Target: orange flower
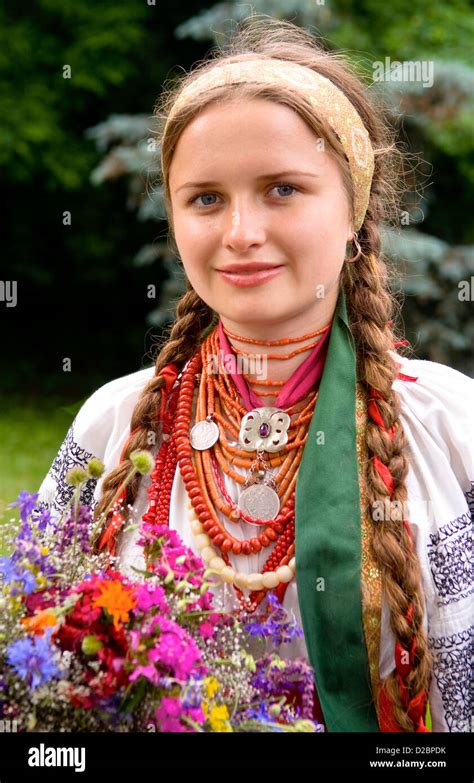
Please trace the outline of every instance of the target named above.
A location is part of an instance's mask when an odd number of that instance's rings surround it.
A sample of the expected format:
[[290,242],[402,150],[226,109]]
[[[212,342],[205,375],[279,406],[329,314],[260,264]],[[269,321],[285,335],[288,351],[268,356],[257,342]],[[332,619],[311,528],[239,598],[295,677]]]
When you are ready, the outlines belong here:
[[58,624],[58,620],[54,613],[47,609],[29,617],[21,619],[22,624],[26,627],[27,631],[36,635],[42,636],[45,628],[55,626]]
[[112,616],[114,621],[114,625],[118,626],[120,622],[127,622],[129,618],[129,611],[136,605],[137,601],[136,597],[132,591],[125,588],[120,580],[112,580],[98,585],[101,595],[95,598],[93,602],[94,606],[101,607],[107,610]]

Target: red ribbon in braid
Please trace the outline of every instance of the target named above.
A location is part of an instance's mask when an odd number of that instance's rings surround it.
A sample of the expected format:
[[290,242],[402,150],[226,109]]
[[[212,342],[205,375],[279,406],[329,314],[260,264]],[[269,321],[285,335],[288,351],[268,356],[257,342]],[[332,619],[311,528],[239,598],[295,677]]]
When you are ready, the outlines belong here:
[[[406,683],[409,674],[413,668],[417,645],[415,636],[413,638],[410,650],[405,650],[397,640],[395,644],[395,659],[401,698],[409,716],[415,727],[415,732],[428,732],[424,722],[424,717],[427,704],[427,690],[422,690],[411,698]],[[384,684],[379,695],[379,707],[381,732],[401,732],[402,730],[395,720],[393,712],[393,705]],[[395,430],[393,425],[387,430],[377,404],[377,399],[383,399],[382,395],[372,387],[369,387],[371,396],[367,406],[368,412],[372,419],[393,439]],[[373,462],[389,493],[390,498],[392,498],[394,489],[394,481],[388,468],[375,456]],[[413,540],[411,530],[407,520],[402,520],[408,536],[411,551],[413,551]],[[407,622],[410,626],[413,621],[413,604],[409,603],[405,616]],[[398,374],[404,380],[417,380],[414,378]]]
[[[114,504],[114,509],[107,515],[110,519],[100,539],[98,546],[99,553],[105,548],[112,555],[116,555],[116,547],[118,531],[122,528],[124,521],[120,508],[126,504],[127,500],[127,488],[123,487],[118,496]],[[157,375],[165,377],[165,384],[161,391],[161,400],[159,420],[163,423],[163,433],[168,434],[170,430],[171,422],[170,418],[165,416],[166,404],[178,374],[178,368],[173,364],[167,364]],[[163,466],[168,446],[168,440],[164,438],[155,465],[154,473]],[[119,464],[123,462],[124,456],[131,440],[136,433],[142,429],[141,425],[132,431],[126,441],[121,453]]]

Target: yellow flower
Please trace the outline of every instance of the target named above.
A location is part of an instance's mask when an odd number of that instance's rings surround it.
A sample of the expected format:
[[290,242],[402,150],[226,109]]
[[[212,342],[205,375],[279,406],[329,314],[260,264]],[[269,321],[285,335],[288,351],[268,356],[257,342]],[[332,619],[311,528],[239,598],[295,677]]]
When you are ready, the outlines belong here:
[[207,698],[213,698],[216,692],[220,689],[221,685],[220,684],[215,677],[211,676],[204,679],[206,694]]
[[137,601],[136,597],[131,590],[126,590],[120,580],[114,580],[108,581],[99,585],[101,595],[95,598],[93,604],[95,606],[105,608],[112,616],[114,621],[114,625],[118,626],[120,622],[127,622],[129,619],[129,611],[136,605]]
[[212,731],[217,732],[232,732],[232,729],[228,721],[229,717],[228,709],[226,705],[222,705],[218,706],[216,705],[212,707],[209,718]]

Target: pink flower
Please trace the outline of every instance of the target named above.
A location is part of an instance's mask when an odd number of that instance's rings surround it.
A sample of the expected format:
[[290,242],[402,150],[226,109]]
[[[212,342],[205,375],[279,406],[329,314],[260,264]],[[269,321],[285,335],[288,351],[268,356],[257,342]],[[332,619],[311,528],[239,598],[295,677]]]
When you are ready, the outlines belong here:
[[206,718],[203,711],[201,707],[197,707],[191,708],[187,708],[187,713],[192,720],[201,725],[205,723]]
[[120,672],[123,668],[125,660],[125,658],[115,658],[112,662],[112,670],[115,672]]
[[180,697],[163,697],[161,701],[160,706],[156,709],[155,714],[156,718],[160,720],[166,718],[179,717],[182,707],[182,703]]
[[180,732],[186,732],[186,730],[178,719],[164,719],[161,723],[161,732],[173,732],[175,733]]
[[203,711],[201,707],[186,707],[179,697],[163,697],[159,707],[155,712],[155,717],[161,723],[160,730],[164,732],[192,732],[195,730],[191,727],[185,727],[180,721],[180,717],[189,717],[194,721],[200,725],[204,724],[206,719]]
[[[190,601],[186,606],[186,611],[190,612],[199,610],[208,611],[213,608],[213,601],[214,597],[211,591],[207,590],[206,592],[199,596],[197,600]],[[209,621],[216,623],[216,621],[211,619],[214,616],[220,617],[217,615],[210,615]]]
[[194,639],[182,628],[167,618],[158,616],[153,619],[155,625],[160,625],[161,633],[156,645],[148,652],[149,660],[160,663],[173,669],[178,679],[187,679],[191,673],[196,664],[201,663],[201,653]]
[[207,611],[212,608],[213,600],[213,595],[211,591],[208,590],[199,597],[198,604],[202,610]]
[[129,681],[135,681],[139,676],[143,676],[155,685],[159,685],[159,675],[157,669],[152,665],[141,665],[136,668],[129,677]]
[[[185,546],[183,541],[177,532],[164,525],[157,525],[149,523],[143,523],[140,530],[142,537],[138,543],[144,546],[157,541],[161,542],[161,547],[153,564],[153,570],[158,575],[164,577],[168,574],[170,568],[172,569],[178,582],[183,579],[187,579],[196,586],[201,586],[205,567],[201,558],[194,553],[189,547]],[[184,556],[183,562],[177,563],[177,559]]]
[[206,621],[199,626],[199,633],[201,637],[205,639],[213,636],[215,629],[213,625],[210,622]]
[[146,612],[151,606],[158,606],[161,612],[166,614],[170,614],[170,609],[166,600],[165,593],[163,587],[157,586],[153,588],[147,585],[143,585],[138,589],[137,596],[137,608],[142,611]]
[[155,712],[155,718],[161,722],[160,730],[163,732],[182,732],[186,730],[179,720],[179,717],[182,712],[182,703],[180,698],[176,697],[163,697],[159,707]]

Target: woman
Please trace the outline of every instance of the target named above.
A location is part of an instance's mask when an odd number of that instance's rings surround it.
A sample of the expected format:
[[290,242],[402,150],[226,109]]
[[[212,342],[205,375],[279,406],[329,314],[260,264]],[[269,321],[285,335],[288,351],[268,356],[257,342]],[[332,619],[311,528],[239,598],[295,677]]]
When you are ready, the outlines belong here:
[[302,623],[305,637],[289,644],[284,654],[309,656],[323,719],[328,731],[424,731],[428,699],[434,731],[468,731],[471,719],[469,653],[473,590],[468,563],[474,483],[474,381],[447,366],[399,356],[391,321],[395,303],[388,290],[388,272],[380,256],[380,223],[394,214],[397,151],[381,112],[362,83],[337,56],[322,51],[310,35],[288,22],[253,21],[236,32],[230,51],[217,53],[165,93],[156,113],[165,120],[160,138],[163,185],[169,223],[188,280],[170,335],[152,367],[113,381],[98,389],[82,407],[40,491],[41,502],[60,511],[70,494],[63,478],[70,467],[96,456],[104,460],[108,474],[97,483],[90,481],[82,500],[94,506],[96,519],[109,507],[130,469],[133,450],[149,448],[158,456],[151,482],[137,477],[121,492],[122,512],[109,514],[97,543],[119,557],[124,571],[144,563],[136,524],[141,519],[166,521],[217,572],[227,607],[256,612],[270,589]]

